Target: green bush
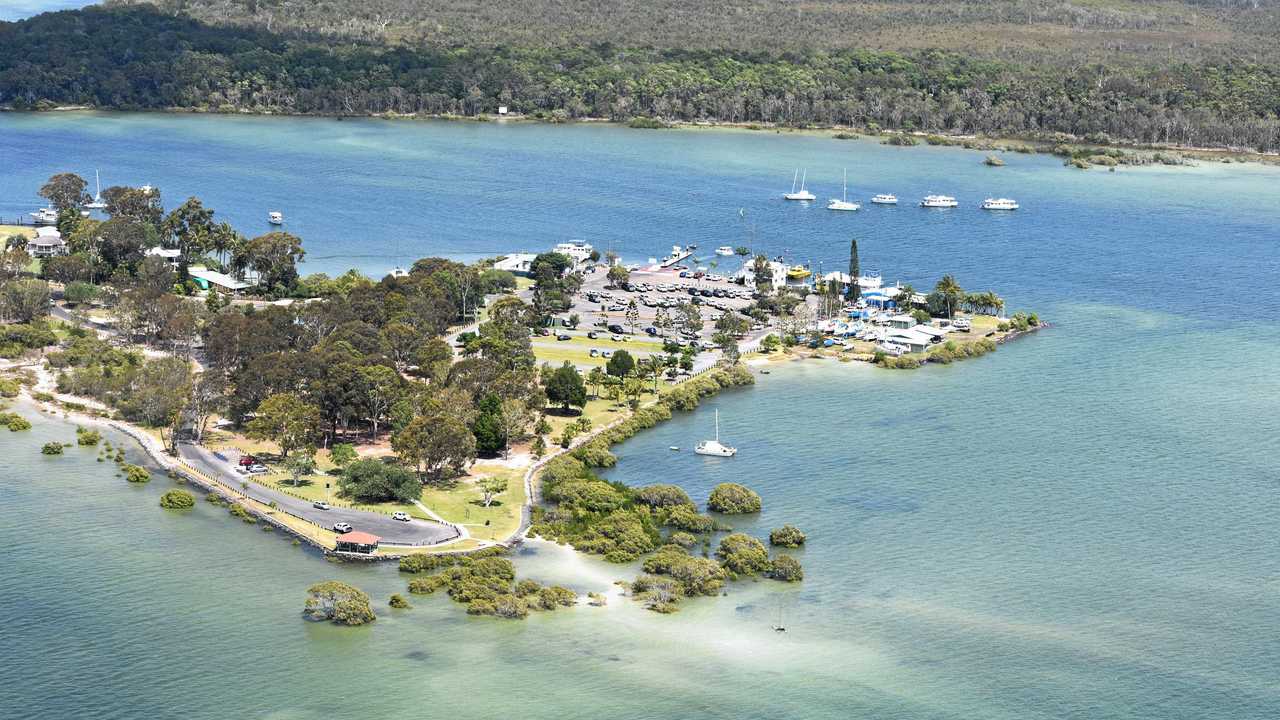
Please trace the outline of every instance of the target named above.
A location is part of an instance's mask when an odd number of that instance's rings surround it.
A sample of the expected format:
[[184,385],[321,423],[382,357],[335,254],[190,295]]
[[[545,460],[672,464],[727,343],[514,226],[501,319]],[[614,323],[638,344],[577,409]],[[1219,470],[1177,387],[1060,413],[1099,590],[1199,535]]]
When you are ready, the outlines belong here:
[[96,430],[90,430],[79,426],[76,431],[77,439],[77,444],[81,446],[97,446],[101,440],[101,434]]
[[708,509],[726,514],[743,514],[760,512],[763,504],[758,494],[742,485],[734,483],[721,483],[714,488],[708,500]]
[[691,504],[673,506],[663,514],[659,516],[661,525],[675,528],[692,533],[707,533],[715,529],[716,523],[711,517],[698,513],[695,507]]
[[376,620],[370,604],[370,597],[362,591],[348,584],[337,581],[328,581],[313,585],[308,590],[308,597],[304,605],[303,615],[308,619],[318,621],[328,621],[342,625],[362,625]]
[[390,607],[398,609],[408,609],[412,607],[410,603],[402,595],[395,593],[390,596],[389,603]]
[[737,575],[752,575],[769,570],[771,565],[765,547],[758,539],[742,533],[733,533],[722,539],[716,552],[716,556],[727,570]]
[[62,455],[64,450],[62,443],[54,442],[44,443],[41,450],[42,454],[49,455]]
[[769,538],[770,544],[776,546],[792,548],[803,546],[806,540],[806,536],[804,532],[792,525],[788,524],[780,528],[771,531]]
[[21,386],[18,380],[11,378],[0,378],[0,397],[11,398],[17,397],[20,392]]
[[32,426],[30,422],[21,416],[15,413],[0,413],[0,425],[6,426],[10,431],[14,432],[30,430]]
[[189,492],[179,489],[175,489],[165,492],[161,497],[159,503],[162,508],[182,510],[194,508],[195,502],[195,497]]
[[804,576],[803,569],[800,563],[792,557],[785,555],[780,555],[775,557],[769,570],[769,577],[778,580],[786,582],[798,582],[802,580]]
[[694,505],[693,501],[685,491],[677,485],[669,484],[654,484],[639,488],[635,495],[637,501],[656,508],[680,505]]
[[148,483],[151,479],[151,474],[146,468],[136,465],[126,465],[122,468],[125,472],[127,481],[131,483]]

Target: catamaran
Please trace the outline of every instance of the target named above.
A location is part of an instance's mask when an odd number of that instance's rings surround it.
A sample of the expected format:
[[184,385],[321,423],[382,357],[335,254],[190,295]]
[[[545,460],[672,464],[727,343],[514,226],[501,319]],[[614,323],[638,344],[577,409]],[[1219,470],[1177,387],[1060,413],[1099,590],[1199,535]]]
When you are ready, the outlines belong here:
[[844,211],[857,211],[861,206],[855,202],[849,202],[847,199],[847,169],[845,169],[843,186],[842,199],[831,199],[827,206],[827,210]]
[[[788,200],[803,201],[812,201],[817,198],[805,188],[805,180],[807,176],[807,169],[802,176],[798,170],[793,177],[793,184],[792,191],[784,195],[784,199]],[[796,176],[799,176],[800,181],[799,190],[796,189]]]
[[925,197],[920,203],[921,207],[932,208],[953,208],[958,207],[958,203],[954,197],[942,195],[934,195],[932,194]]
[[895,205],[898,203],[898,199],[895,195],[882,193],[874,196],[871,200],[872,204]]
[[733,457],[736,453],[736,448],[724,445],[719,442],[718,408],[715,417],[716,436],[714,440],[704,440],[698,443],[695,449],[695,453],[701,455],[721,457]]
[[97,210],[105,209],[108,205],[103,198],[102,199],[99,172],[95,168],[95,185],[96,191],[92,202],[88,203],[84,206],[86,209]]
[[982,209],[989,210],[1017,210],[1020,206],[1015,200],[1006,198],[987,198],[982,204]]

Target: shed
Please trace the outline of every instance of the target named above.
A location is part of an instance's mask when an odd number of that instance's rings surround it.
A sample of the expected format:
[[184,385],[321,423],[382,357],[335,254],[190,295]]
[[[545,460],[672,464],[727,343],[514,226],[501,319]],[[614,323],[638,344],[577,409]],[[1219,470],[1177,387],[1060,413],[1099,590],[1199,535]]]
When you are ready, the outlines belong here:
[[341,552],[347,552],[369,554],[377,550],[381,537],[360,531],[353,531],[338,536],[336,540],[336,551]]
[[890,331],[886,336],[887,341],[896,343],[908,346],[911,352],[923,352],[932,344],[933,338],[929,335],[917,331],[913,329],[903,330],[899,330],[895,329]]
[[223,273],[214,271],[201,267],[192,267],[188,272],[191,278],[204,290],[214,289],[224,292],[237,292],[251,287],[250,283],[244,281]]

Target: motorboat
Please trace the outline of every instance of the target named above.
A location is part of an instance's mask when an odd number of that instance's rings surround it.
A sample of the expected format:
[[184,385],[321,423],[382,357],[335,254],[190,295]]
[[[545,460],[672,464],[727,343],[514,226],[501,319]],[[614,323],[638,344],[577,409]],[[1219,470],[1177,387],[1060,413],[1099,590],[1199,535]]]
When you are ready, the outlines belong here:
[[57,225],[59,218],[59,214],[55,207],[46,207],[29,214],[33,219],[34,224],[39,225]]
[[871,200],[872,204],[895,205],[898,203],[898,199],[895,195],[882,193],[874,196]]
[[920,203],[921,207],[932,208],[953,208],[958,207],[958,203],[954,197],[942,195],[931,195],[926,196]]
[[277,211],[271,211],[268,215],[268,222],[273,225],[284,225],[284,217],[282,213]]
[[788,279],[797,280],[803,280],[811,276],[811,271],[802,265],[793,265],[787,272]]
[[715,440],[704,440],[699,442],[696,446],[694,452],[700,455],[719,457],[731,457],[737,454],[736,448],[724,445],[719,440],[718,409],[715,416],[716,431]]
[[799,171],[795,174],[799,176],[800,182],[798,191],[796,187],[796,176],[793,176],[793,184],[792,191],[784,195],[784,199],[798,201],[812,201],[817,198],[805,188],[805,180],[807,176],[807,169],[803,175],[800,175]]
[[734,248],[726,245],[727,246],[720,246],[715,250],[715,254],[721,256],[732,256],[735,252]]
[[1020,207],[1015,200],[1006,198],[987,198],[982,204],[982,209],[989,210],[1016,210]]
[[857,211],[861,206],[855,202],[849,202],[847,199],[847,168],[844,174],[843,190],[841,199],[831,199],[827,206],[827,210],[842,211]]
[[84,206],[86,209],[95,210],[101,210],[107,207],[106,201],[102,198],[99,173],[95,169],[95,186],[96,190],[95,195],[92,201]]

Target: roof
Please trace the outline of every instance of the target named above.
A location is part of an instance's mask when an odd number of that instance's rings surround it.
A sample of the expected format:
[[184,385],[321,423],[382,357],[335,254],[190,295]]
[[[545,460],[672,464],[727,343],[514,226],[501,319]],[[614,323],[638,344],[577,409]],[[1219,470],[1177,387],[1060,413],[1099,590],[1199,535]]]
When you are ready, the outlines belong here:
[[248,283],[220,272],[213,271],[203,268],[192,268],[188,271],[190,276],[218,286],[234,290],[246,289],[252,286]]
[[36,228],[36,238],[44,238],[61,239],[61,232],[55,227],[51,226],[43,226]]
[[180,257],[181,253],[181,249],[171,248],[165,248],[156,246],[158,247],[149,248],[146,252],[146,255],[174,259]]
[[340,536],[336,539],[340,543],[363,545],[374,545],[378,544],[381,538],[372,534],[360,531],[351,531]]

